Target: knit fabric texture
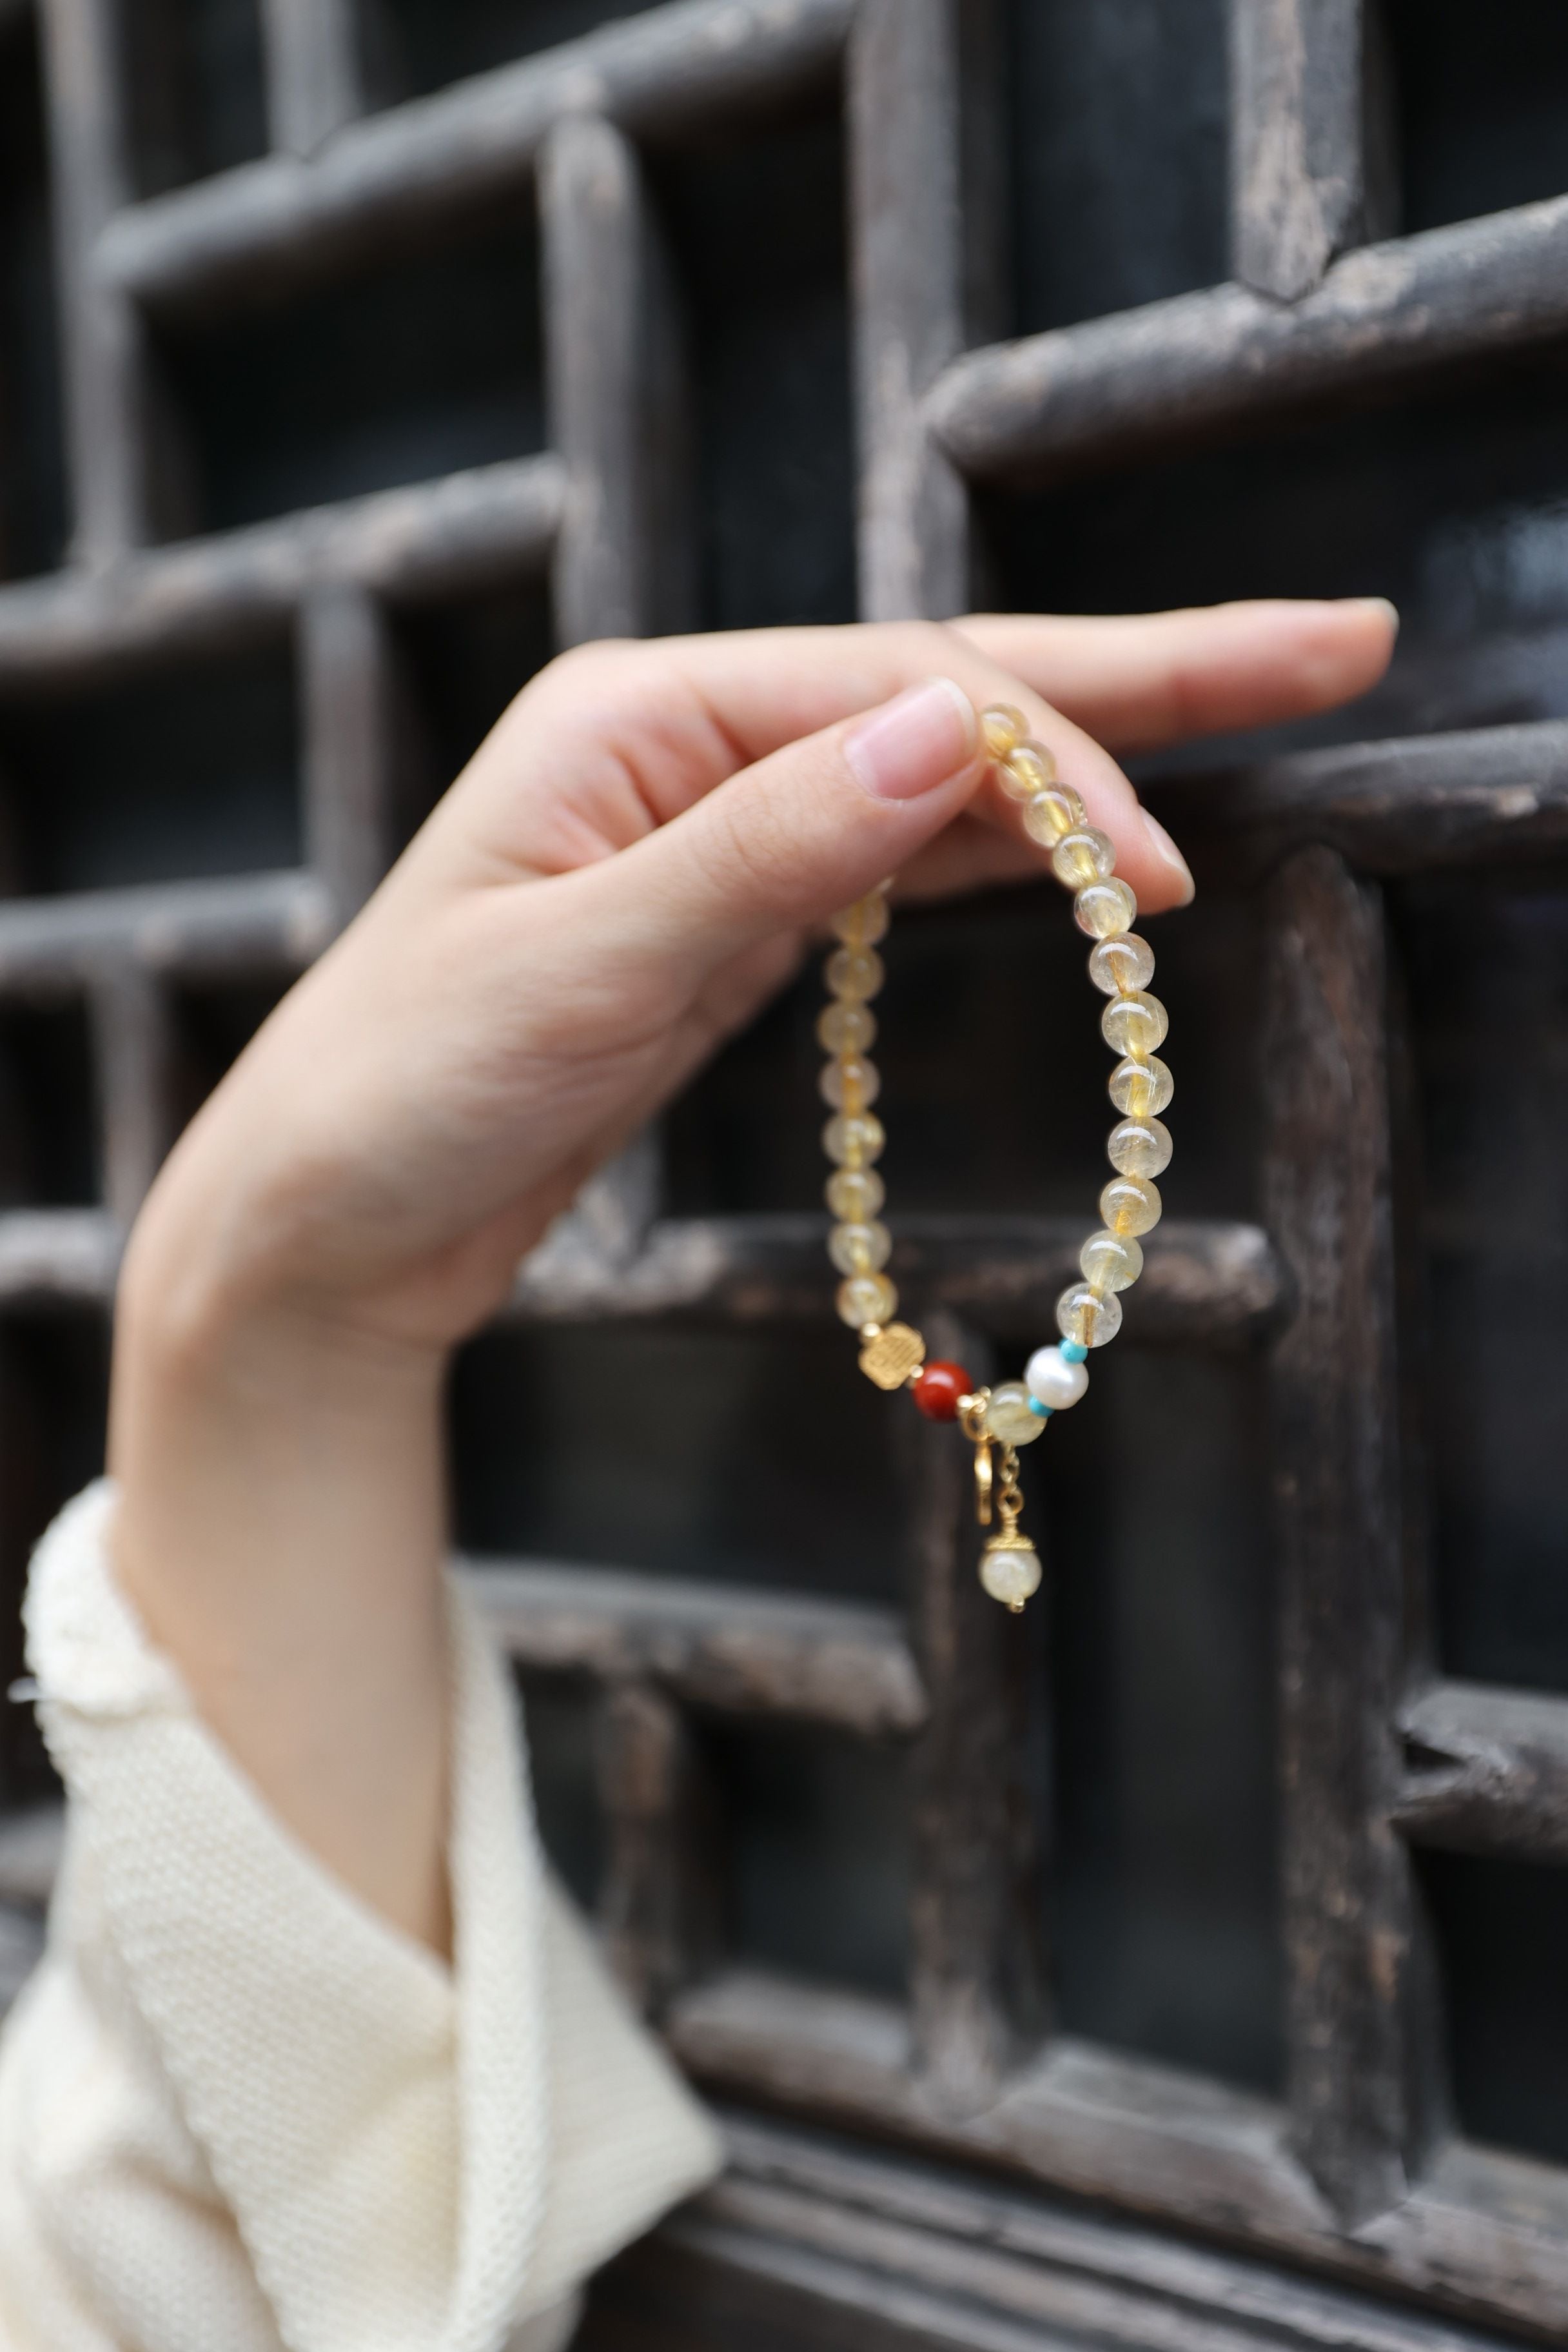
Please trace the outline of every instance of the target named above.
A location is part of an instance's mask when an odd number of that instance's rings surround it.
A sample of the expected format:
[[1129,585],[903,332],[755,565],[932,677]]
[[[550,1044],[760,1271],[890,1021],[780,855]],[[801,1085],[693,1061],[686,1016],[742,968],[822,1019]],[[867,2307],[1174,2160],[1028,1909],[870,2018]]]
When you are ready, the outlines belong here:
[[41,1722],[70,1800],[67,1851],[44,1959],[10,2015],[0,2047],[0,2338],[8,2352],[554,2352],[574,2326],[578,2286],[594,2268],[718,2168],[715,2131],[610,1984],[584,1927],[542,1864],[520,1726],[503,1663],[455,1584],[448,1587],[454,1688],[450,1877],[455,1954],[450,1969],[363,1906],[278,1823],[204,1723],[172,1665],[151,1646],[109,1567],[113,1488],[100,1481],[67,1507],[35,1554],[25,1618]]

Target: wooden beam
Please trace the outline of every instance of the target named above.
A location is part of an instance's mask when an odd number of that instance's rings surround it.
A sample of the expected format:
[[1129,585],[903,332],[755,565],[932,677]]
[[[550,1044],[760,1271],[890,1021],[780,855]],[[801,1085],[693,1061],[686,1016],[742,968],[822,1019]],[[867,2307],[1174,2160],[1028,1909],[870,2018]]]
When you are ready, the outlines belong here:
[[947,369],[926,400],[930,425],[962,471],[974,480],[1027,483],[1263,420],[1282,410],[1342,404],[1392,387],[1431,383],[1439,369],[1470,358],[1488,359],[1556,337],[1568,326],[1568,196],[1353,251],[1331,266],[1316,289],[1289,308],[1239,284],[1224,285],[968,353]]
[[309,866],[321,877],[340,924],[351,919],[381,879],[396,851],[394,786],[398,755],[398,679],[396,657],[382,607],[358,585],[338,583],[311,592],[301,608],[299,627],[300,674],[303,720],[305,838]]
[[963,343],[963,236],[961,213],[961,102],[957,0],[864,0],[850,44],[848,90],[856,369],[860,460],[858,534],[860,614],[873,620],[956,614],[968,604],[968,497],[966,486],[925,425],[922,397]]
[[109,1213],[96,1209],[40,1209],[0,1212],[0,1312],[58,1307],[107,1307],[113,1296],[124,1234]]
[[1364,231],[1363,0],[1231,0],[1229,14],[1232,251],[1235,278],[1265,295],[1293,303],[1319,283],[1331,262],[1363,240]]
[[761,99],[775,100],[832,70],[853,16],[853,0],[677,0],[345,128],[310,163],[279,155],[121,211],[97,247],[96,266],[105,281],[138,302],[162,308],[198,307],[329,274],[397,238],[425,234],[440,216],[512,195],[527,183],[542,143],[559,117],[589,109],[637,136],[716,120]]
[[563,646],[603,636],[647,635],[654,625],[657,555],[653,532],[655,478],[675,459],[673,448],[654,446],[656,415],[650,380],[654,344],[651,246],[655,235],[637,151],[622,131],[602,117],[573,115],[551,131],[541,156],[540,184],[551,438],[566,468],[566,498],[553,568],[556,633]]
[[1553,1865],[1568,1864],[1568,1700],[1555,1696],[1445,1680],[1421,1691],[1400,1708],[1396,1723],[1405,1748],[1404,1775],[1390,1815],[1394,1826],[1406,1839],[1440,1848]]
[[644,2011],[658,2014],[674,1994],[710,1966],[717,1948],[720,1911],[714,1801],[700,1755],[681,1713],[661,1691],[643,1680],[612,1683],[601,1697],[596,1730],[599,1790],[607,1824],[609,1850],[598,1909],[607,1955],[628,1995]]
[[1333,847],[1364,874],[1394,876],[1560,856],[1568,850],[1568,724],[1545,721],[1338,746],[1202,775],[1150,781],[1139,789],[1190,854],[1201,883],[1254,883],[1292,851],[1313,842]]
[[125,289],[104,281],[92,265],[97,242],[108,224],[128,204],[132,192],[126,103],[128,82],[121,58],[119,0],[42,0],[42,21],[56,260],[65,364],[68,453],[74,516],[73,556],[89,567],[109,562],[150,536],[149,391],[145,338],[138,307]]
[[172,1009],[163,978],[133,962],[123,961],[95,971],[89,992],[104,1197],[113,1221],[127,1234],[174,1138],[176,1115],[174,1098],[174,1037]]
[[730,1712],[792,1717],[834,1726],[869,1738],[905,1735],[918,1727],[927,1712],[924,1694],[907,1640],[894,1612],[843,1601],[675,1580],[630,1570],[543,1562],[462,1562],[469,1590],[503,1650],[518,1664],[544,1670],[588,1673],[605,1681],[649,1680],[684,1701]]
[[[1022,1779],[1027,1688],[1027,1629],[986,1597],[978,1583],[972,1450],[956,1431],[932,1431],[910,1417],[901,1426],[913,1558],[912,1622],[929,1713],[910,1760],[913,1847],[910,1989],[913,2062],[927,2097],[942,2113],[973,2115],[993,2104],[1006,2073],[1043,2030],[1045,2007],[1036,1842]],[[949,1315],[923,1318],[931,1354],[967,1364],[977,1381],[988,1376],[985,1349]]]
[[[525,1261],[505,1316],[520,1322],[660,1318],[733,1321],[817,1320],[831,1313],[831,1286],[823,1264],[825,1221],[813,1216],[768,1215],[657,1221],[640,1254],[626,1264],[585,1255],[564,1265],[546,1253]],[[949,1309],[982,1330],[1015,1334],[1050,1321],[1060,1287],[1073,1278],[1085,1223],[1068,1218],[916,1216],[901,1220],[890,1270],[925,1310]],[[1236,1348],[1251,1345],[1286,1307],[1286,1293],[1267,1237],[1255,1226],[1215,1221],[1171,1221],[1150,1240],[1136,1303],[1137,1337],[1145,1342]]]
[[504,462],[289,515],[273,521],[140,554],[101,577],[69,575],[0,589],[0,697],[55,692],[142,666],[256,640],[286,626],[315,590],[342,584],[396,604],[471,593],[542,572],[552,547],[563,504],[563,477],[558,459],[545,456]]
[[287,870],[213,881],[195,880],[0,903],[0,996],[71,992],[127,964],[147,972],[189,976],[258,975],[301,971],[332,935],[331,908],[321,885],[313,875]]
[[268,131],[272,148],[278,152],[308,159],[335,132],[364,112],[365,100],[354,0],[259,0]]
[[1413,1929],[1406,1853],[1386,1825],[1400,1771],[1393,1718],[1403,1678],[1404,1573],[1401,1544],[1384,929],[1380,898],[1328,849],[1306,849],[1285,866],[1268,902],[1266,1207],[1297,1301],[1274,1352],[1275,1484],[1279,1525],[1284,1907],[1289,2092],[1294,2143],[1326,2196],[1352,2226],[1385,2210],[1406,2193],[1415,2137],[1405,2008]]

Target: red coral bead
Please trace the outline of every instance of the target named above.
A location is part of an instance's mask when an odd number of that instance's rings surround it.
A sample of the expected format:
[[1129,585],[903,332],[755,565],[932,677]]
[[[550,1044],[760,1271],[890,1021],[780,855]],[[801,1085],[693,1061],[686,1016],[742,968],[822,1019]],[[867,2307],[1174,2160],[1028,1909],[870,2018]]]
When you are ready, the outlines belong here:
[[960,1399],[973,1391],[973,1383],[967,1370],[952,1361],[935,1360],[925,1364],[912,1386],[913,1400],[923,1415],[934,1421],[952,1421],[956,1419]]

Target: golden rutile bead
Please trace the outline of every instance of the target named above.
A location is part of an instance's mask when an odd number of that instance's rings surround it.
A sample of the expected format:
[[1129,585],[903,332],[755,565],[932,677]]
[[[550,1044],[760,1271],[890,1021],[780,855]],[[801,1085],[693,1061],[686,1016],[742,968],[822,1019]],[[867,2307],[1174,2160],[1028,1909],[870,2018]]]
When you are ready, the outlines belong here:
[[1108,1156],[1112,1166],[1123,1174],[1144,1178],[1159,1176],[1169,1164],[1173,1145],[1169,1131],[1158,1118],[1144,1119],[1126,1118],[1112,1130],[1108,1141]]
[[872,948],[840,947],[828,959],[826,970],[827,986],[834,995],[847,1001],[861,1002],[875,995],[882,986],[885,975],[881,960]]
[[1063,837],[1053,852],[1051,863],[1054,873],[1064,885],[1075,888],[1110,877],[1114,872],[1115,852],[1111,839],[1098,828],[1080,824]]
[[1022,820],[1026,833],[1041,845],[1051,849],[1083,822],[1083,807],[1076,793],[1059,782],[1047,786],[1036,793],[1024,807]]
[[816,1037],[826,1051],[836,1055],[864,1053],[874,1041],[877,1032],[876,1020],[868,1006],[859,1001],[830,1003],[822,1012],[816,1024]]
[[1019,803],[1028,803],[1035,794],[1056,781],[1055,759],[1046,747],[1034,740],[1027,740],[1018,745],[998,763],[997,777],[1000,787],[1008,797]]
[[1043,1433],[1046,1424],[1044,1418],[1032,1410],[1030,1390],[1020,1381],[1002,1382],[992,1390],[984,1412],[983,1423],[987,1433],[1004,1444],[1017,1446],[1032,1443]]
[[1099,1207],[1103,1224],[1117,1235],[1140,1235],[1152,1229],[1159,1221],[1163,1208],[1158,1189],[1151,1179],[1119,1175],[1107,1183],[1100,1195]]
[[987,707],[980,714],[980,729],[986,751],[994,760],[1002,760],[1026,737],[1026,722],[1022,713],[1011,706],[998,704]]
[[1127,932],[1137,915],[1136,898],[1130,887],[1118,877],[1086,885],[1077,892],[1074,904],[1075,921],[1081,931],[1098,940]]
[[1126,1115],[1142,1119],[1165,1110],[1173,1097],[1173,1078],[1167,1066],[1154,1055],[1123,1059],[1112,1072],[1108,1085],[1110,1098],[1117,1108]]
[[1089,957],[1089,972],[1095,985],[1109,996],[1145,989],[1153,974],[1155,961],[1153,952],[1146,941],[1135,934],[1127,933],[1101,938]]
[[1137,1282],[1143,1269],[1142,1249],[1135,1237],[1103,1229],[1088,1237],[1080,1251],[1079,1266],[1084,1278],[1096,1292],[1119,1292]]
[[890,919],[887,900],[881,889],[871,892],[831,918],[831,928],[840,940],[852,947],[873,947],[887,934]]
[[1159,1046],[1167,1034],[1168,1019],[1164,1006],[1157,997],[1143,992],[1136,992],[1112,999],[1102,1012],[1100,1027],[1105,1043],[1117,1054],[1144,1059]]
[[885,1325],[890,1321],[897,1308],[898,1295],[894,1285],[883,1273],[873,1273],[850,1276],[839,1285],[836,1297],[837,1310],[842,1321],[859,1331],[868,1325]]
[[836,1268],[846,1276],[879,1272],[886,1265],[891,1250],[891,1235],[887,1226],[879,1221],[843,1223],[833,1227],[828,1243],[829,1256]]
[[1057,1324],[1065,1339],[1091,1349],[1104,1344],[1115,1336],[1121,1323],[1121,1306],[1115,1294],[1101,1295],[1083,1281],[1063,1291],[1057,1304]]
[[880,1174],[872,1167],[855,1169],[838,1168],[827,1181],[825,1190],[826,1204],[836,1218],[847,1223],[862,1223],[875,1217],[885,1202],[885,1187]]
[[835,1108],[855,1115],[867,1111],[880,1091],[880,1075],[874,1064],[860,1057],[844,1056],[826,1065],[819,1080],[819,1090],[824,1099]]
[[823,1147],[827,1157],[837,1164],[858,1170],[879,1158],[885,1145],[885,1134],[879,1120],[870,1112],[856,1115],[841,1113],[826,1123],[822,1133]]

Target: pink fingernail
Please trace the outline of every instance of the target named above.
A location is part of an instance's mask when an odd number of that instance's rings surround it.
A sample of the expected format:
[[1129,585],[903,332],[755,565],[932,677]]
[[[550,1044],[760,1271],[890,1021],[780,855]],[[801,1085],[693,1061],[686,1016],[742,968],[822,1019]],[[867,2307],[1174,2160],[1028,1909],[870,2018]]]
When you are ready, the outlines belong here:
[[895,802],[918,797],[947,782],[973,762],[978,744],[978,727],[973,705],[959,685],[944,677],[904,691],[851,730],[842,741],[845,758],[866,792],[876,797]]
[[1191,903],[1195,892],[1195,885],[1186,860],[1172,837],[1157,819],[1145,811],[1142,819],[1147,838],[1157,857],[1178,877],[1183,886],[1182,904]]

